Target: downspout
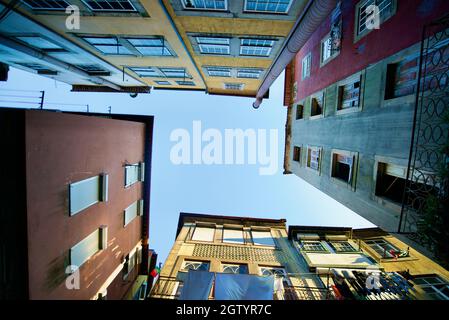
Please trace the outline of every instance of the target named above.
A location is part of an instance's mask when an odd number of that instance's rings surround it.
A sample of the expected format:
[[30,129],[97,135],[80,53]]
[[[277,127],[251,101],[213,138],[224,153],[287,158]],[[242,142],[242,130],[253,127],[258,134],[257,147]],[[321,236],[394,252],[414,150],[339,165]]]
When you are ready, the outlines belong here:
[[122,91],[121,87],[109,81],[99,77],[90,75],[86,72],[69,64],[59,60],[55,58],[37,50],[31,48],[27,46],[14,41],[1,35],[0,36],[0,43],[12,49],[23,53],[63,69],[67,71],[78,75],[84,77],[93,82],[99,85],[104,85],[109,87],[118,91]]
[[256,110],[262,102],[264,96],[270,87],[299,51],[315,31],[330,14],[335,7],[337,0],[310,0],[302,14],[296,22],[294,26],[282,48],[280,53],[266,75],[256,94],[256,99],[253,103],[253,106]]

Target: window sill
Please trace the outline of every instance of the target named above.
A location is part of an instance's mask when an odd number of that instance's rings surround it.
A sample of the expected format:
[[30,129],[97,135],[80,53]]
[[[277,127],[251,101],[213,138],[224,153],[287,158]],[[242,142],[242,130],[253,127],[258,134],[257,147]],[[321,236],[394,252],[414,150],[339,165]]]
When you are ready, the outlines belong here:
[[351,191],[355,192],[355,185],[353,183],[349,183],[339,179],[331,176],[330,178],[332,182],[336,185],[341,186],[339,187],[345,188]]
[[394,107],[400,105],[409,104],[414,105],[416,101],[416,97],[415,94],[394,98],[388,99],[383,99],[382,103],[381,104],[381,108],[390,107]]
[[324,114],[317,114],[319,115],[310,116],[309,119],[310,120],[314,120],[324,118]]
[[338,110],[338,108],[335,113],[336,116],[344,115],[362,111],[362,108],[360,107],[354,107],[350,108],[342,109]]

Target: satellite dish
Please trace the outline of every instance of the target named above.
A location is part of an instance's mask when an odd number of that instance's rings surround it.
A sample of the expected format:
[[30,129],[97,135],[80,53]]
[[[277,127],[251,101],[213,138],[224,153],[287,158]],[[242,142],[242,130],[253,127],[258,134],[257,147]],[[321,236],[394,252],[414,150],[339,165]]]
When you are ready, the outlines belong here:
[[136,98],[138,95],[138,93],[137,93],[133,92],[135,93],[130,93],[130,97],[132,98]]

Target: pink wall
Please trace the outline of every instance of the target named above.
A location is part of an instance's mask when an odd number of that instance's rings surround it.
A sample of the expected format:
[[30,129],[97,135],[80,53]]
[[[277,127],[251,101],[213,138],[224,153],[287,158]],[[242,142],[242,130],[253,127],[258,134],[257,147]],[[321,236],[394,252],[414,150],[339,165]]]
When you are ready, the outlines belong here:
[[[295,80],[298,84],[298,90],[296,102],[364,68],[369,65],[385,58],[420,41],[424,24],[441,17],[449,13],[449,1],[445,0],[397,0],[397,10],[395,15],[381,25],[379,30],[374,30],[354,44],[354,30],[355,6],[360,0],[342,0],[342,14],[343,28],[342,50],[337,57],[320,69],[320,44],[322,39],[330,30],[330,17],[322,24],[296,56]],[[311,76],[303,81],[301,79],[301,60],[312,50],[312,63]]]
[[[141,123],[52,112],[26,111],[26,152],[29,270],[29,285],[30,299],[87,299],[94,295],[103,284],[115,268],[119,266],[122,259],[141,239],[141,217],[137,217],[124,228],[124,209],[142,196],[142,183],[136,183],[128,189],[124,188],[124,165],[126,161],[133,163],[143,161],[144,153],[145,125]],[[95,230],[101,225],[108,225],[108,248],[96,254],[80,268],[81,276],[81,290],[67,290],[65,286],[64,273],[64,260],[70,248]],[[100,202],[71,217],[69,217],[68,184],[102,173],[109,173],[109,201],[105,203]],[[130,283],[121,283],[122,296],[129,287]],[[115,288],[115,295],[120,296]]]

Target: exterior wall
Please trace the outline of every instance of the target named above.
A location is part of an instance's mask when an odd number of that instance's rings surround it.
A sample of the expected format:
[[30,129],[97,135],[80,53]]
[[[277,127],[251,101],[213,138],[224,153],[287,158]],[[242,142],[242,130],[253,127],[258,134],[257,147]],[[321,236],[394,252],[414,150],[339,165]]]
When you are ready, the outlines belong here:
[[[124,228],[124,209],[137,200],[142,198],[142,183],[137,183],[126,189],[124,187],[124,164],[144,161],[145,133],[145,125],[141,123],[53,112],[26,111],[26,154],[29,278],[30,299],[89,299],[94,298],[111,284],[111,298],[122,298],[136,276],[136,271],[126,281],[122,280],[122,260],[134,248],[141,245],[142,231],[142,218],[138,216]],[[80,267],[80,290],[68,290],[65,286],[65,268],[69,261],[69,249],[102,225],[108,226],[108,249],[99,251]],[[69,216],[68,184],[103,173],[109,174],[109,202],[100,202],[73,216]]]
[[[180,0],[171,1],[163,0],[196,64],[201,70],[202,75],[206,82],[208,93],[215,94],[246,95],[254,97],[262,80],[278,53],[295,22],[308,1],[299,0],[293,1],[288,14],[272,14],[262,13],[258,14],[243,12],[244,0],[228,0],[229,10],[225,12],[210,12],[194,10],[184,10]],[[208,34],[212,36],[249,37],[257,37],[266,36],[278,39],[270,57],[246,57],[236,54],[227,56],[219,55],[201,54],[195,49],[190,38],[196,34]],[[264,70],[259,79],[250,79],[226,77],[210,77],[204,69],[205,66],[212,66],[250,68],[259,68]],[[237,83],[244,83],[244,91],[224,90],[224,82]]]
[[[320,68],[320,50],[321,40],[330,30],[330,17],[315,33],[297,55],[295,61],[295,82],[292,87],[297,86],[297,92],[292,89],[290,95],[286,100],[293,101],[287,122],[292,124],[287,130],[291,130],[291,143],[287,143],[286,153],[287,173],[292,172],[378,226],[389,232],[397,232],[401,208],[399,204],[376,195],[376,185],[378,162],[384,162],[407,167],[409,157],[415,98],[415,92],[393,99],[386,99],[387,75],[388,64],[397,63],[408,58],[418,68],[421,35],[423,25],[448,12],[448,3],[440,1],[429,3],[425,1],[405,1],[397,0],[396,5],[396,13],[382,24],[379,30],[374,30],[356,41],[354,34],[355,16],[355,6],[360,1],[342,1],[342,43],[340,53]],[[355,175],[352,185],[343,184],[331,177],[332,163],[332,153],[335,149],[350,152],[357,157],[354,166]],[[360,103],[359,107],[341,111],[337,110],[339,86],[349,77],[359,73],[361,77]],[[322,147],[320,171],[316,172],[307,168],[307,146]],[[323,115],[311,117],[311,98],[322,91],[324,95]],[[311,77],[301,80],[302,60],[310,51],[312,55]],[[304,105],[304,118],[299,120],[294,119],[298,105]],[[302,148],[300,162],[294,161],[293,156],[295,146]],[[426,251],[410,240],[406,240],[422,251]],[[412,22],[410,17],[411,13],[415,13]],[[416,70],[411,76],[417,77]]]
[[[204,89],[205,85],[193,62],[190,58],[186,49],[175,28],[171,25],[170,18],[158,0],[141,0],[133,2],[141,8],[140,13],[120,13],[114,12],[108,13],[102,12],[93,14],[81,0],[70,0],[69,2],[76,5],[80,8],[81,17],[79,30],[67,30],[66,25],[67,14],[63,11],[34,11],[26,6],[20,6],[19,11],[30,19],[43,25],[67,40],[77,48],[81,48],[81,52],[74,55],[72,50],[67,54],[59,54],[55,56],[70,63],[86,63],[89,53],[103,60],[113,67],[113,72],[116,77],[104,77],[122,86],[161,86],[153,81],[160,80],[167,80],[173,84],[167,87]],[[142,56],[104,55],[79,37],[79,35],[126,36],[164,36],[170,47],[175,52],[175,56]],[[193,78],[189,80],[195,81],[195,87],[178,85],[174,80],[184,80],[181,78],[173,79],[140,77],[129,69],[125,68],[125,72],[129,77],[123,82],[123,66],[128,67],[183,67]],[[26,30],[23,24],[6,27],[1,33],[11,34],[11,30],[17,30],[12,34],[29,33],[37,33],[33,30]],[[58,80],[74,84],[96,85],[86,81],[79,77],[74,78],[66,74],[64,78]]]
[[[168,256],[161,271],[157,286],[152,295],[153,297],[172,298],[176,290],[176,279],[185,260],[196,261],[204,261],[210,263],[210,272],[222,272],[221,268],[222,264],[243,264],[248,266],[248,273],[254,275],[261,275],[260,267],[282,267],[287,274],[292,286],[308,287],[306,286],[317,288],[323,285],[317,276],[308,273],[306,266],[296,253],[288,239],[285,226],[263,226],[270,228],[270,232],[275,242],[276,247],[242,244],[237,244],[225,243],[222,241],[223,223],[231,223],[221,219],[217,219],[216,224],[215,238],[213,242],[193,241],[191,238],[195,223],[189,222],[184,223]],[[252,227],[251,220],[247,220],[244,225],[246,227]],[[204,222],[200,217],[197,222]],[[161,296],[162,293],[169,296]]]
[[[380,29],[372,31],[357,41],[354,34],[355,20],[355,6],[361,0],[342,0],[341,4],[342,18],[342,49],[339,55],[322,67],[320,67],[320,43],[324,36],[330,32],[331,17],[319,27],[296,56],[296,79],[298,86],[297,102],[314,93],[371,65],[421,41],[423,25],[442,16],[449,11],[449,3],[445,1],[407,0],[396,0],[397,6],[396,14],[380,25]],[[301,61],[310,51],[312,55],[312,62],[311,77],[301,82]]]

